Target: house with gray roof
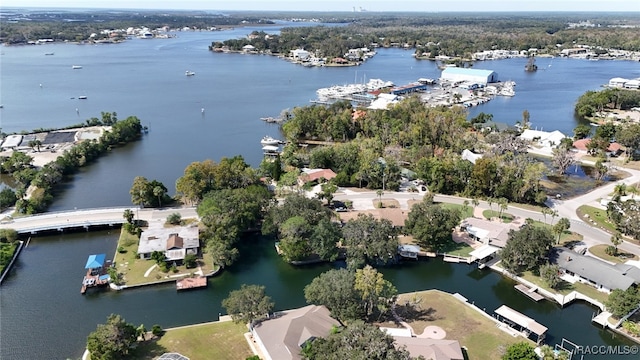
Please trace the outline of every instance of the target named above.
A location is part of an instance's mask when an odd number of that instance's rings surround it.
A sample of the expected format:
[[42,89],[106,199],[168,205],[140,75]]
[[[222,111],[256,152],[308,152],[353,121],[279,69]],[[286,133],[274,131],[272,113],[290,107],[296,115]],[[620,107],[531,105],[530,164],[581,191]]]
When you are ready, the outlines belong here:
[[627,265],[623,264],[613,265],[589,256],[585,256],[565,248],[556,248],[549,254],[549,261],[553,264],[557,264],[564,273],[563,278],[573,281],[577,281],[591,285],[603,292],[608,293],[616,289],[626,290],[633,285],[640,283],[640,269],[632,265]]
[[394,336],[396,346],[401,348],[403,345],[413,358],[414,357],[422,356],[426,359],[437,360],[465,360],[460,344],[457,340],[441,339],[435,339],[412,337]]
[[253,327],[252,332],[254,338],[266,360],[293,360],[302,359],[300,354],[302,349],[306,342],[318,337],[327,337],[333,327],[337,327],[341,326],[339,322],[331,317],[328,309],[324,306],[311,305],[304,307],[278,313],[274,316],[264,321]]
[[167,261],[182,261],[187,254],[197,255],[200,245],[198,228],[196,224],[188,226],[175,227],[165,228],[161,225],[151,226],[146,230],[142,232],[139,242],[138,251],[140,259],[150,259],[153,252],[158,251],[164,253]]
[[464,231],[474,239],[484,244],[502,248],[506,245],[511,230],[518,231],[522,224],[517,222],[505,223],[470,217],[463,220],[459,228]]

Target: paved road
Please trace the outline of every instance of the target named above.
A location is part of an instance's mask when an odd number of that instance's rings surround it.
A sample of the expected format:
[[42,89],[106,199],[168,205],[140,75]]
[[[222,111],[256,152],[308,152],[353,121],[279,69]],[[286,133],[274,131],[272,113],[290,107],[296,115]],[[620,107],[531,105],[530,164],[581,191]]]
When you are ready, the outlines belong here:
[[0,222],[0,228],[11,228],[21,232],[27,232],[36,231],[44,229],[53,229],[69,227],[79,227],[87,225],[110,224],[122,224],[124,220],[123,214],[126,209],[132,210],[137,218],[147,221],[157,220],[166,218],[170,214],[178,212],[184,218],[189,218],[198,217],[194,207],[159,209],[140,209],[133,207],[122,207],[120,208],[107,208],[89,209],[47,213],[43,214],[21,217],[10,220],[6,219]]

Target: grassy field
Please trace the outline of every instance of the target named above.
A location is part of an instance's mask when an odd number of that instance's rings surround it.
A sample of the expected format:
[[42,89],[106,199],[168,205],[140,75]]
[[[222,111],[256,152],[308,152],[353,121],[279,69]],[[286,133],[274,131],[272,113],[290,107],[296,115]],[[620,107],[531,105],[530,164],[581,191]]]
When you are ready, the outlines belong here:
[[[578,216],[582,219],[587,222],[591,221],[595,222],[595,225],[606,231],[610,233],[615,233],[616,229],[615,225],[610,222],[607,217],[606,210],[599,209],[588,205],[582,205],[577,210]],[[588,220],[584,215],[589,215]]]
[[618,256],[613,256],[606,254],[605,249],[610,245],[603,244],[599,244],[601,245],[596,245],[589,248],[589,252],[595,256],[608,261],[616,263],[623,263],[629,260],[638,260],[638,256],[631,254],[625,252],[619,249],[618,252]]
[[[138,241],[138,236],[129,234],[123,227],[118,244],[118,248],[122,247],[125,252],[117,252],[114,261],[118,272],[122,274],[124,284],[130,286],[170,279],[169,276],[177,275],[181,274],[187,276],[198,270],[197,268],[188,269],[183,265],[177,266],[177,273],[170,272],[166,273],[161,271],[157,266],[151,271],[148,277],[144,276],[147,270],[154,266],[155,262],[151,260],[140,259],[137,257]],[[204,274],[211,272],[214,268],[212,258],[204,256],[204,259],[199,259],[198,262],[202,269]]]
[[457,204],[444,203],[440,203],[440,207],[451,209],[455,209],[459,210],[461,214],[461,218],[463,219],[474,216],[473,215],[473,206],[471,205],[465,206]]
[[415,334],[421,334],[427,326],[440,326],[447,334],[446,338],[458,340],[467,350],[468,360],[499,359],[510,344],[525,340],[519,337],[517,339],[497,328],[495,323],[473,309],[454,298],[449,294],[436,290],[429,290],[421,292],[405,294],[400,295],[397,302],[398,315],[413,327]]
[[177,352],[192,359],[240,360],[245,359],[253,354],[243,334],[249,331],[244,324],[237,324],[227,321],[194,326],[167,331],[160,339],[149,340],[141,343],[134,351],[131,358],[149,360],[154,359],[166,352]]
[[468,257],[470,252],[472,252],[474,249],[466,243],[457,243],[452,241],[447,247],[440,250],[439,252],[445,254],[459,256],[464,257]]

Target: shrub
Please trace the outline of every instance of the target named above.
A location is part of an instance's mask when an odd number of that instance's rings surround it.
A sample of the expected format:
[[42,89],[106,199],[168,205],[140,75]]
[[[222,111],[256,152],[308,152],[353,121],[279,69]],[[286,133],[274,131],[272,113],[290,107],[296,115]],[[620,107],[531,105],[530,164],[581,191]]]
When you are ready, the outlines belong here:
[[156,324],[152,326],[152,330],[151,330],[153,335],[156,336],[160,336],[164,334],[164,331],[160,325]]
[[169,224],[173,225],[177,225],[181,224],[182,219],[181,218],[181,214],[177,213],[173,213],[168,216],[167,215],[166,223]]
[[178,270],[175,264],[173,264],[170,269],[172,271],[170,272],[177,273],[178,271]]
[[123,246],[119,246],[117,249],[118,252],[121,253],[126,253],[127,251]]
[[640,325],[628,320],[625,320],[622,325],[623,328],[629,333],[634,336],[640,336]]
[[192,254],[187,254],[184,259],[184,263],[187,269],[188,268],[195,268],[197,265],[196,259],[197,261],[196,255]]
[[607,255],[614,256],[617,254],[616,247],[610,245],[606,247],[605,252]]

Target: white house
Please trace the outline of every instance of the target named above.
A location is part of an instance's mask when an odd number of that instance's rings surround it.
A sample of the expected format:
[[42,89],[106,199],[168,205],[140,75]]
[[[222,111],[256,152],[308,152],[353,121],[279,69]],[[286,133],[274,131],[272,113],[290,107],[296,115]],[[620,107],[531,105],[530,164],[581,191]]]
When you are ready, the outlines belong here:
[[310,56],[310,53],[307,51],[303,49],[294,49],[296,50],[291,50],[291,57],[295,60],[300,60],[302,61],[309,60]]
[[245,52],[251,52],[256,50],[256,48],[252,45],[248,44],[248,45],[243,46],[242,51]]
[[615,77],[615,78],[610,79],[608,85],[609,87],[613,87],[622,88],[629,79],[627,79],[619,77]]
[[562,140],[568,136],[557,130],[550,132],[536,130],[526,129],[519,137],[523,139],[528,140],[542,147],[548,147],[550,148],[559,145]]
[[167,261],[180,261],[184,259],[187,254],[197,254],[200,244],[197,224],[192,226],[165,228],[161,226],[152,227],[142,232],[139,242],[138,252],[140,259],[150,259],[153,252],[158,251],[164,253]]

